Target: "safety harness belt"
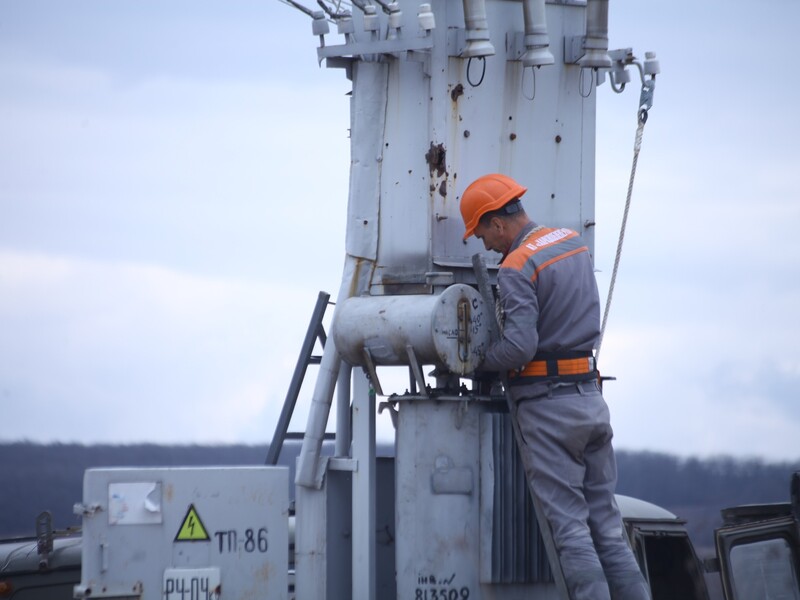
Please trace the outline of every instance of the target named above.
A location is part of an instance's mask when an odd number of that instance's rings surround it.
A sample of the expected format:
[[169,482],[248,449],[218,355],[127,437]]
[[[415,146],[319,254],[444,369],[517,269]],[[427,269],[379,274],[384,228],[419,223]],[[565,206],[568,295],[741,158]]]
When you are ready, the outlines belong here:
[[578,380],[591,379],[596,373],[595,359],[590,352],[566,352],[564,353],[538,353],[533,360],[521,369],[509,372],[510,380],[521,378],[528,380],[532,378],[540,379],[551,378],[557,378],[565,380]]

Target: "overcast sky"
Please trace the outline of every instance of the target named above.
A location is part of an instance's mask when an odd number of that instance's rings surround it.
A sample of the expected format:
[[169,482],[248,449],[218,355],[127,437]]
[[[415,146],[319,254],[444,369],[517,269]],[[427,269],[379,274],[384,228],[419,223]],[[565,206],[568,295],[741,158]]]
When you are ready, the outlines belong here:
[[[336,292],[341,278],[349,163],[347,82],[342,71],[318,68],[308,17],[276,1],[4,0],[0,4],[0,439],[51,442],[264,443],[271,436],[318,291]],[[796,32],[800,4],[794,0],[688,2],[610,0],[610,46],[656,51],[662,67],[644,139],[620,272],[601,356],[604,374],[618,377],[605,387],[619,448],[701,456],[726,455],[782,460],[800,459],[800,354],[795,354],[800,327],[800,167]],[[599,87],[596,263],[602,294],[606,294],[627,187],[636,123],[637,89],[616,96],[607,85]],[[307,239],[321,240],[322,247],[306,248]],[[301,407],[293,429],[305,426]]]

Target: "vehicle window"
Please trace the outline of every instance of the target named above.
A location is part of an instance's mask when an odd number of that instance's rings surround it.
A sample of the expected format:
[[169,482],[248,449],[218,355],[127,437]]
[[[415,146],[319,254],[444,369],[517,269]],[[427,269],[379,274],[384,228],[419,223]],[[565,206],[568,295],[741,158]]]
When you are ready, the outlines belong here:
[[800,599],[800,592],[791,549],[787,541],[781,538],[739,544],[733,547],[730,552],[731,571],[736,600],[760,599],[789,600]]
[[688,536],[685,534],[665,536],[647,535],[640,538],[646,561],[646,572],[653,600],[707,600],[708,596],[704,580],[694,555]]

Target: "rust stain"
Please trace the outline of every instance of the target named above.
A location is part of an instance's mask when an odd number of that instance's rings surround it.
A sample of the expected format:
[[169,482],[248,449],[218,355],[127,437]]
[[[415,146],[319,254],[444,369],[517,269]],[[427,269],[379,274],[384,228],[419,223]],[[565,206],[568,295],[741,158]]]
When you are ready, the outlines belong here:
[[271,567],[269,563],[262,566],[255,574],[257,578],[264,582],[268,582],[272,576],[271,571]]
[[460,96],[464,94],[464,89],[463,84],[459,83],[452,89],[451,94],[451,98],[453,102],[456,102]]
[[446,174],[446,151],[444,145],[440,142],[437,146],[431,141],[429,150],[425,155],[426,161],[430,169],[431,176],[435,174],[440,177]]
[[356,259],[356,264],[348,293],[348,297],[354,296],[356,292],[359,278],[364,261],[361,257]]
[[446,197],[447,193],[447,191],[446,180],[442,180],[439,187],[439,193],[442,197]]

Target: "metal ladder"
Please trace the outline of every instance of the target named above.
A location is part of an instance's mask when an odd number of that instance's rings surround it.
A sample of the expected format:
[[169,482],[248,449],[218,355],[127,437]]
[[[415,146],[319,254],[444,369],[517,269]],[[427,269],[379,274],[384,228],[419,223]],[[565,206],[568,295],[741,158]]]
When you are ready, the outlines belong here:
[[276,428],[271,440],[265,461],[265,465],[276,465],[286,438],[290,422],[308,366],[312,364],[320,364],[321,356],[312,354],[318,338],[324,349],[327,338],[322,322],[331,295],[320,290],[307,330],[293,374]]

